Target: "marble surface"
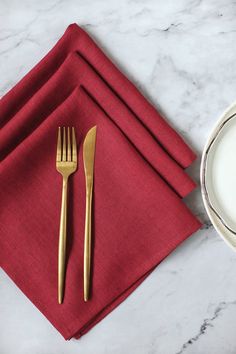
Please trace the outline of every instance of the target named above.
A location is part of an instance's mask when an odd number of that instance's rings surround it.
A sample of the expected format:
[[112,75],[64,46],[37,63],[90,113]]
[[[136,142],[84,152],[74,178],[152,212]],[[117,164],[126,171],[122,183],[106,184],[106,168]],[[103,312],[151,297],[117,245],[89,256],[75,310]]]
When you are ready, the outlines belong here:
[[[145,94],[168,118],[193,146],[200,155],[207,137],[218,117],[235,98],[236,88],[236,66],[235,53],[236,45],[236,3],[232,0],[118,0],[102,1],[83,0],[0,0],[0,96],[9,90],[52,46],[61,35],[69,23],[76,22],[89,31],[122,69],[138,86]],[[190,238],[168,257],[128,299],[79,341],[66,342],[16,287],[0,269],[0,354],[7,354],[53,354],[74,353],[119,354],[124,353],[147,354],[236,354],[235,334],[236,322],[236,254],[228,248],[214,230],[205,214],[199,188],[186,201],[205,223],[202,230]],[[188,172],[199,181],[199,161]]]

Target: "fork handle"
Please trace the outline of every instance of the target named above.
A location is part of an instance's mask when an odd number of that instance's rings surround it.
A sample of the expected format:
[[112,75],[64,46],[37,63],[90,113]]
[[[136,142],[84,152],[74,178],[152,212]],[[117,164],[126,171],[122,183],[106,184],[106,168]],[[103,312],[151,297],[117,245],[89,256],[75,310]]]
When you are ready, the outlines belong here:
[[66,251],[66,247],[67,225],[67,194],[68,178],[64,177],[63,176],[62,195],[61,208],[60,225],[59,238],[58,259],[58,300],[59,304],[62,304],[64,295],[65,273]]
[[90,181],[86,183],[86,205],[85,226],[84,247],[84,302],[88,301],[89,297],[90,284],[91,262],[91,225],[92,203],[92,191],[93,187],[91,182],[90,184]]

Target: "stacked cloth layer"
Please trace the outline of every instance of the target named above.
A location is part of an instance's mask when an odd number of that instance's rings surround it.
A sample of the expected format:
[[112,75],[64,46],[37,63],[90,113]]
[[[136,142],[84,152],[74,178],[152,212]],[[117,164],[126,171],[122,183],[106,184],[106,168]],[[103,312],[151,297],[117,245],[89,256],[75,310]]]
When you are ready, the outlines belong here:
[[[66,339],[79,338],[123,301],[168,254],[200,227],[200,223],[182,201],[183,197],[192,191],[195,185],[184,169],[194,161],[195,155],[182,139],[137,89],[117,68],[88,35],[84,30],[74,24],[69,26],[65,33],[52,50],[12,89],[0,100],[0,198],[2,207],[0,213],[0,265],[19,287]],[[79,153],[78,171],[71,177],[70,183],[68,223],[68,255],[64,302],[62,306],[57,303],[57,256],[59,229],[61,189],[61,178],[55,167],[57,127],[74,126],[76,131]],[[91,301],[83,302],[83,251],[85,208],[85,184],[81,144],[88,130],[97,124],[97,134],[95,166],[93,226],[93,265]]]

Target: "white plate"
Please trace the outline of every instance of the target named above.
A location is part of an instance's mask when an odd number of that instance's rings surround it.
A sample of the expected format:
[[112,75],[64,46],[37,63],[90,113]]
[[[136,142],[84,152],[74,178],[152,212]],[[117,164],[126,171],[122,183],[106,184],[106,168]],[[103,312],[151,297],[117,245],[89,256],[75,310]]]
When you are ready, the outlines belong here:
[[203,199],[206,210],[213,225],[222,238],[236,251],[236,103],[234,103],[221,117],[210,136],[204,149],[201,166],[201,186]]

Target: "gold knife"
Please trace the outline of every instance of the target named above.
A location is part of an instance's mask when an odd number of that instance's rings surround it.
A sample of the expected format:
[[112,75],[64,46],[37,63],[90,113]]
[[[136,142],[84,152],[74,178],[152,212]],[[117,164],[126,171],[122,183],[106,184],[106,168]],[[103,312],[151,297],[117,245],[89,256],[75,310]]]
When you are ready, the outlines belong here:
[[95,148],[96,138],[96,133],[97,127],[95,126],[89,130],[85,138],[83,145],[83,153],[84,167],[86,183],[86,206],[85,225],[84,248],[84,301],[88,301],[89,297],[90,284],[91,262],[91,228],[92,206],[93,183],[94,167]]

